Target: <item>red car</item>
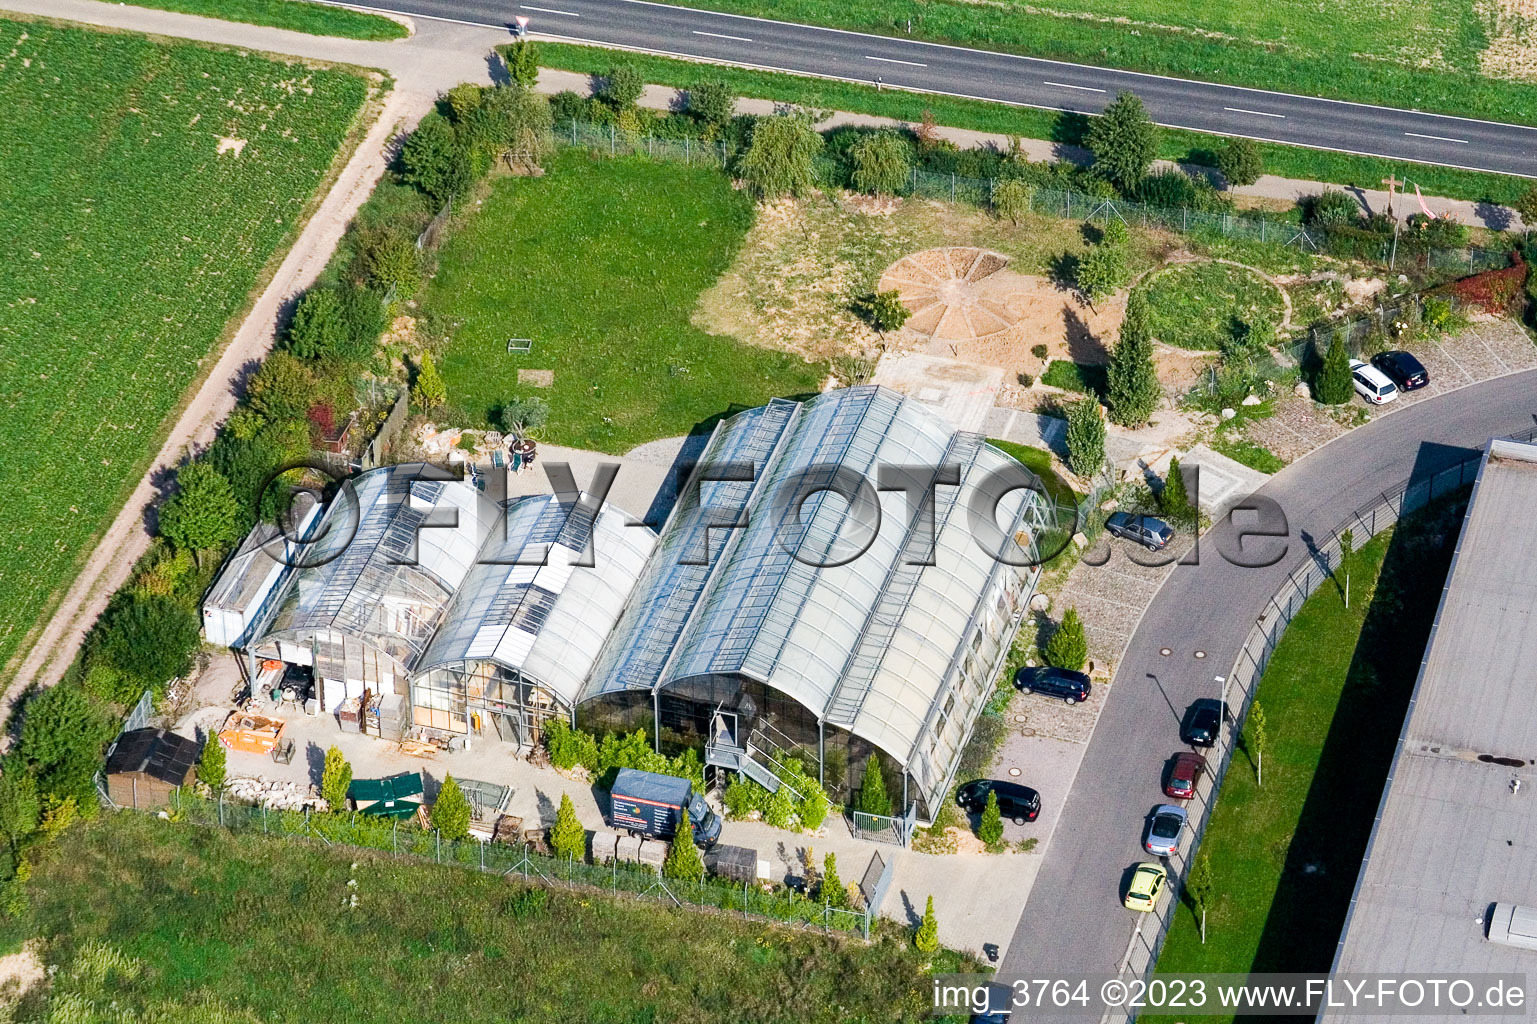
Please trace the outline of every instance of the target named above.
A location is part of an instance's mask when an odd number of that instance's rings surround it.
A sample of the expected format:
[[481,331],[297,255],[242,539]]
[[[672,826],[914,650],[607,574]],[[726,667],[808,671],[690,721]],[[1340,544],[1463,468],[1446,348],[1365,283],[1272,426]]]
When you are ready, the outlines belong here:
[[1197,783],[1206,768],[1206,759],[1202,755],[1188,751],[1175,754],[1171,762],[1165,787],[1165,793],[1170,797],[1178,799],[1189,799],[1194,796]]

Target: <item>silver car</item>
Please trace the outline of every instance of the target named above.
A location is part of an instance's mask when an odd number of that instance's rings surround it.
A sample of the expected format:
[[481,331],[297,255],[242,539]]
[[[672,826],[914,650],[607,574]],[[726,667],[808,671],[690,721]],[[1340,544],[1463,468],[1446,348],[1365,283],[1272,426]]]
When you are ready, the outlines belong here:
[[1161,857],[1169,857],[1178,853],[1182,836],[1187,822],[1187,813],[1185,809],[1176,805],[1166,804],[1156,807],[1149,820],[1144,840],[1144,847],[1151,854]]

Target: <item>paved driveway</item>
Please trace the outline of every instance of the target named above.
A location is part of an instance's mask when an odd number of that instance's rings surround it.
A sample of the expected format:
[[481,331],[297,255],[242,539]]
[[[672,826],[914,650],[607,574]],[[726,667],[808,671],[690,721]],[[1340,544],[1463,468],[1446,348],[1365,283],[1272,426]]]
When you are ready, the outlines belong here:
[[1226,562],[1217,550],[1233,533],[1226,520],[1201,541],[1198,565],[1177,565],[1137,627],[1093,736],[1001,968],[1004,975],[1025,976],[1044,971],[1109,971],[1117,968],[1137,922],[1119,903],[1122,876],[1134,862],[1144,859],[1139,840],[1146,814],[1161,800],[1160,769],[1178,745],[1177,721],[1190,700],[1215,694],[1214,676],[1228,672],[1248,629],[1280,582],[1306,555],[1307,540],[1326,537],[1343,518],[1377,494],[1461,460],[1493,436],[1532,428],[1537,410],[1537,371],[1527,371],[1421,401],[1338,439],[1278,474],[1260,493],[1277,500],[1289,518],[1290,532],[1288,554],[1269,569],[1242,569]]

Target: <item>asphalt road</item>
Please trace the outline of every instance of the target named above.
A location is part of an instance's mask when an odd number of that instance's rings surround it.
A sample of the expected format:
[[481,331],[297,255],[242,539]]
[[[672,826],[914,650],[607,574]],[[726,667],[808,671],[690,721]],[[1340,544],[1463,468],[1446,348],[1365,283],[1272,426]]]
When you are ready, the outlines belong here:
[[1447,393],[1377,420],[1347,434],[1277,474],[1259,493],[1278,502],[1290,525],[1287,556],[1268,569],[1239,568],[1218,555],[1218,546],[1232,534],[1231,521],[1220,522],[1201,542],[1198,565],[1177,565],[1147,610],[1123,660],[1002,965],[1001,976],[1018,977],[1118,970],[1140,915],[1121,907],[1121,882],[1130,865],[1148,858],[1140,843],[1143,824],[1153,806],[1166,801],[1160,788],[1161,770],[1180,745],[1177,725],[1186,706],[1199,697],[1220,697],[1214,677],[1228,672],[1250,627],[1289,572],[1306,559],[1308,538],[1325,538],[1352,512],[1412,478],[1424,478],[1477,452],[1491,437],[1531,429],[1537,419],[1537,371],[1527,371]]
[[636,0],[366,0],[375,9],[495,26],[511,25],[516,17],[527,17],[529,31],[538,35],[770,69],[1058,110],[1097,113],[1122,89],[1137,92],[1156,121],[1163,125],[1332,150],[1537,177],[1537,128],[1328,100],[1057,62],[987,51],[709,12]]

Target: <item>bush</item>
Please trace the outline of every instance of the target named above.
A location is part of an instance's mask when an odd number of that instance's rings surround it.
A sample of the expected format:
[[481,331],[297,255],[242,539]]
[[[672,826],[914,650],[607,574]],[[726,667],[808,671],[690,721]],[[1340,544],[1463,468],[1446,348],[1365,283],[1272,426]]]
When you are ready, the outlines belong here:
[[763,811],[766,803],[767,791],[749,780],[735,778],[727,786],[722,796],[723,803],[729,815],[733,818],[745,818],[754,811]]
[[848,892],[837,871],[835,854],[830,852],[825,856],[823,871],[817,896],[826,906],[836,909],[848,909]]
[[251,409],[269,421],[283,419],[302,420],[317,397],[317,383],[312,369],[289,352],[276,352],[268,357],[253,377],[248,387],[248,401]]
[[226,778],[227,768],[227,753],[217,733],[206,738],[200,757],[197,769],[197,778],[217,794],[222,789]]
[[1075,608],[1069,608],[1058,627],[1048,641],[1042,653],[1047,663],[1052,666],[1072,671],[1080,671],[1087,660],[1088,654],[1086,636],[1081,620]]
[[807,195],[814,189],[814,161],[825,143],[808,116],[796,112],[758,118],[754,121],[747,149],[738,160],[737,173],[758,197],[772,200],[788,195]]
[[1105,461],[1106,426],[1100,414],[1098,402],[1092,399],[1085,399],[1074,403],[1068,409],[1067,443],[1069,468],[1079,476],[1088,477],[1097,472]]
[[107,663],[159,693],[171,678],[187,675],[193,666],[193,657],[201,642],[199,617],[195,612],[172,598],[121,590],[113,599],[92,631],[86,646],[88,660]]
[[1021,216],[1027,213],[1030,208],[1034,189],[1030,183],[1019,178],[1004,178],[995,181],[992,187],[990,198],[992,206],[997,215],[1017,224]]
[[1464,248],[1469,242],[1469,230],[1466,225],[1448,216],[1428,216],[1422,213],[1415,213],[1407,220],[1402,241],[1412,249]]
[[930,954],[938,952],[940,947],[937,930],[937,919],[934,912],[933,898],[930,894],[927,899],[926,909],[921,922],[914,934],[913,942],[916,949],[924,953]]
[[1177,455],[1171,458],[1170,465],[1164,485],[1159,495],[1159,507],[1165,518],[1178,526],[1191,526],[1198,520],[1198,510],[1192,505]]
[[505,86],[491,90],[480,113],[479,130],[486,146],[495,154],[507,154],[526,165],[538,167],[554,148],[553,130],[554,116],[550,102],[540,93]]
[[524,398],[516,398],[505,404],[500,411],[500,421],[505,431],[517,438],[524,438],[544,427],[549,420],[549,404],[543,398],[535,396]]
[[1221,338],[1219,343],[1224,360],[1233,361],[1254,358],[1268,351],[1276,342],[1276,325],[1264,314],[1260,312],[1246,321],[1234,317],[1230,322],[1226,337]]
[[1338,189],[1327,189],[1320,194],[1305,198],[1300,202],[1303,208],[1305,223],[1328,230],[1339,227],[1354,226],[1362,220],[1361,206],[1355,198]]
[[688,817],[686,812],[680,820],[677,833],[671,842],[662,869],[663,877],[698,882],[703,880],[705,873],[705,867],[693,838]]
[[1141,101],[1134,93],[1122,91],[1100,116],[1092,118],[1088,128],[1086,142],[1095,159],[1094,167],[1123,193],[1129,195],[1143,178],[1156,155],[1157,143],[1156,130]]
[[[401,298],[409,297],[416,290],[422,272],[420,254],[413,239],[400,229],[385,229],[361,232],[357,241],[356,266],[366,284],[386,294],[393,288]],[[339,346],[332,345],[328,350],[335,351]]]
[[1076,271],[1076,284],[1086,300],[1091,303],[1113,292],[1124,283],[1127,272],[1125,247],[1108,240],[1092,246],[1079,258]]
[[589,99],[572,90],[564,90],[551,97],[549,101],[553,117],[556,122],[587,120],[589,108]]
[[238,539],[244,531],[239,508],[229,481],[208,462],[198,461],[183,466],[177,470],[177,490],[160,508],[157,523],[159,533],[178,548],[200,556],[203,551],[219,548]]
[[574,860],[584,860],[586,852],[586,832],[576,815],[569,794],[562,793],[555,823],[551,831],[550,843],[553,850],[557,856]]
[[988,799],[980,819],[977,832],[978,837],[989,847],[996,846],[1002,839],[1004,830],[1001,812],[995,791],[989,790]]
[[877,195],[892,195],[908,185],[910,170],[910,158],[908,143],[892,131],[881,131],[865,135],[848,150],[852,164],[851,183],[856,190]]
[[321,796],[327,803],[329,810],[336,813],[341,813],[347,810],[347,792],[353,777],[352,767],[338,746],[332,745],[326,752],[324,759],[321,786]]
[[539,67],[536,44],[530,40],[521,39],[502,50],[510,78],[522,89],[531,90],[537,83]]
[[1537,183],[1525,190],[1513,203],[1513,207],[1520,215],[1524,225],[1528,232],[1537,231]]
[[399,157],[403,180],[416,187],[441,204],[464,192],[473,181],[475,176],[468,148],[461,143],[454,125],[439,113],[433,112],[425,116],[403,146]]
[[1336,334],[1332,340],[1314,382],[1314,398],[1320,403],[1332,405],[1342,404],[1349,401],[1354,391],[1347,350],[1341,337]]
[[435,363],[430,352],[423,351],[411,392],[412,400],[422,412],[429,412],[446,404],[448,398],[445,384],[435,367]]
[[1145,176],[1138,184],[1135,191],[1135,200],[1148,205],[1167,208],[1194,207],[1196,203],[1196,191],[1193,179],[1179,168],[1167,168]]
[[1451,300],[1443,296],[1429,296],[1424,301],[1421,319],[1424,326],[1437,333],[1443,333],[1451,327],[1455,320],[1455,312]]
[[867,760],[858,802],[858,810],[870,814],[888,816],[892,813],[892,805],[886,790],[878,756],[873,752]]
[[1264,172],[1262,155],[1258,146],[1253,140],[1231,137],[1217,155],[1217,166],[1229,186],[1245,186],[1254,184]]
[[336,289],[317,285],[309,289],[298,303],[285,335],[285,347],[300,359],[313,359],[322,354],[336,351],[344,342],[346,332],[339,295]]
[[23,705],[21,730],[17,747],[18,755],[37,773],[39,790],[60,800],[75,797],[81,808],[98,806],[93,779],[100,766],[102,750],[116,730],[116,724],[76,686],[62,682],[33,696]]
[[763,821],[774,828],[788,829],[794,824],[795,808],[789,789],[782,785],[768,797],[763,809]]
[[467,837],[471,814],[470,802],[457,782],[451,775],[446,775],[431,810],[430,819],[433,827],[437,829],[443,839],[453,841]]
[[645,82],[640,72],[632,66],[624,64],[613,66],[601,80],[594,94],[614,111],[622,111],[632,107],[644,92]]
[[721,80],[709,80],[689,86],[687,93],[687,112],[711,128],[717,129],[729,123],[736,114],[736,97],[726,82]]
[[901,300],[899,291],[894,289],[881,292],[873,292],[864,294],[856,298],[852,305],[853,312],[878,332],[883,333],[899,330],[910,316],[910,312]]

